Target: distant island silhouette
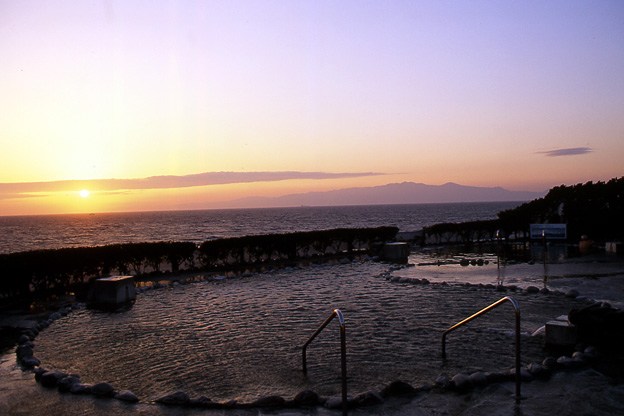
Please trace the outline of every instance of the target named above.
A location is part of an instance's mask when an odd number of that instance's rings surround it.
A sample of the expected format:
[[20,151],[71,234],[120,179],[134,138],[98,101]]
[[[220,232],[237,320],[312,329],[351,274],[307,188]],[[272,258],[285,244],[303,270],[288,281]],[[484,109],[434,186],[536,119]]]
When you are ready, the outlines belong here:
[[543,197],[547,192],[512,191],[499,187],[486,187],[466,186],[450,182],[442,185],[429,185],[421,183],[403,182],[371,187],[348,188],[330,191],[291,194],[275,197],[267,197],[253,196],[232,200],[224,204],[224,206],[242,208],[277,207],[310,206],[359,205],[401,204],[438,203],[528,201]]

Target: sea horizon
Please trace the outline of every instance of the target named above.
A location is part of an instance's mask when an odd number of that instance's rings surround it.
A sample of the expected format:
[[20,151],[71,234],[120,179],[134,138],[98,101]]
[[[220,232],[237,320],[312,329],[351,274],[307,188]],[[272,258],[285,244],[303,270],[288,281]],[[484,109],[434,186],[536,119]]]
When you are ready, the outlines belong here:
[[53,249],[69,247],[94,246],[122,243],[173,241],[201,242],[221,238],[345,228],[366,228],[382,226],[396,226],[401,231],[418,231],[424,227],[439,223],[494,219],[500,211],[513,208],[524,202],[492,202],[393,204],[248,208],[229,208],[211,209],[59,214],[10,216],[0,216],[0,227],[3,231],[0,241],[0,253],[6,253],[44,249]]

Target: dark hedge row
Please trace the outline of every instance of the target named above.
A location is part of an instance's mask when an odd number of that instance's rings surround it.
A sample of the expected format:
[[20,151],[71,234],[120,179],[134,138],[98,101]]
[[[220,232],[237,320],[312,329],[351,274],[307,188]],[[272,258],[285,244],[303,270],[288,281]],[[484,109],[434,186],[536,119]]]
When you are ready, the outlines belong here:
[[499,220],[484,220],[482,221],[475,221],[459,223],[444,223],[436,224],[432,226],[424,228],[423,233],[425,238],[437,237],[437,240],[442,243],[455,242],[459,242],[451,239],[458,239],[462,242],[469,242],[494,239],[500,227]]
[[128,274],[139,276],[145,274],[169,271],[174,273],[181,270],[223,270],[240,266],[289,261],[310,257],[370,250],[375,242],[392,240],[398,231],[395,226],[363,229],[343,229],[285,234],[250,236],[206,241],[198,247],[193,243],[177,242],[133,243],[91,247],[68,248],[0,254],[0,297],[20,297],[38,293],[63,293],[83,290],[90,279],[117,274],[123,275]]

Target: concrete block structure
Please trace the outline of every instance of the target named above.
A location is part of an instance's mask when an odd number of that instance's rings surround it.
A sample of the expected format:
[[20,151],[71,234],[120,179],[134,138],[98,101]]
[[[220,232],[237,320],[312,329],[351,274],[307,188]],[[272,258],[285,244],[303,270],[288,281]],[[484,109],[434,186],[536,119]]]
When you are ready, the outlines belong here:
[[88,302],[90,306],[98,308],[116,308],[132,304],[136,298],[136,290],[133,276],[110,276],[112,277],[100,278],[95,280],[89,294]]

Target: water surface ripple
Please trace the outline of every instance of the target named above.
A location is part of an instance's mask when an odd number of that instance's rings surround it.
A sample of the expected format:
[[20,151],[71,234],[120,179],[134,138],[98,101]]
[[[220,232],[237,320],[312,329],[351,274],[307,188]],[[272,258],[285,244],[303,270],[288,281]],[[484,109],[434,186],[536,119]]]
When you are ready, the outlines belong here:
[[[473,370],[496,371],[512,367],[514,360],[512,307],[502,306],[483,319],[472,322],[469,327],[449,335],[447,350],[450,359],[444,365],[440,358],[441,331],[504,295],[494,290],[454,285],[418,285],[393,283],[386,280],[389,265],[365,262],[342,265],[327,265],[220,280],[213,280],[146,292],[140,295],[132,309],[121,313],[107,313],[90,310],[79,310],[57,321],[37,338],[36,351],[44,366],[80,374],[84,382],[110,381],[117,389],[131,389],[144,400],[152,400],[177,390],[184,390],[192,396],[206,395],[214,400],[252,400],[264,395],[278,394],[290,399],[302,389],[312,389],[323,395],[340,394],[339,324],[333,322],[308,348],[308,376],[304,377],[301,370],[301,346],[335,307],[345,313],[347,331],[349,386],[350,393],[380,388],[397,378],[416,385],[433,381],[438,374]],[[562,296],[516,294],[523,313],[522,332],[531,332],[548,320],[567,312],[577,303]],[[522,339],[523,363],[543,360],[542,340],[524,335]]]

